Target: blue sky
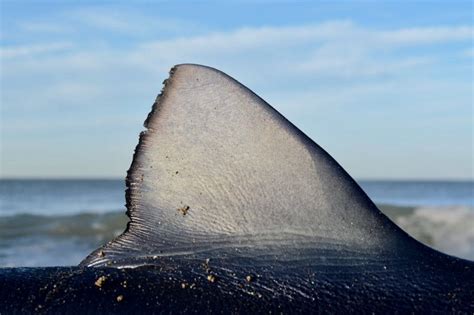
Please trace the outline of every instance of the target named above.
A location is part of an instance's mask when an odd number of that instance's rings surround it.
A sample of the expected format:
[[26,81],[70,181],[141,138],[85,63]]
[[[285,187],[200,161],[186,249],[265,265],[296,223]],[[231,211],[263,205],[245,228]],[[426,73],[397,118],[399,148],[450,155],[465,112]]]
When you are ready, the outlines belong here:
[[473,179],[473,10],[471,2],[403,2],[360,1],[294,2],[246,1],[223,4],[213,2],[79,1],[1,1],[1,71],[1,177],[124,177],[145,118],[171,66],[178,63],[202,63],[224,71],[255,91],[336,158],[351,175],[357,178]]

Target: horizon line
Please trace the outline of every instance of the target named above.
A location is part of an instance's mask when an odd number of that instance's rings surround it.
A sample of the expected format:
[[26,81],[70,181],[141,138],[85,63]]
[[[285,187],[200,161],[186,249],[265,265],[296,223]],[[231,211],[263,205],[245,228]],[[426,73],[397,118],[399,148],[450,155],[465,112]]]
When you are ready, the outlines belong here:
[[[57,181],[61,180],[66,181],[107,181],[125,181],[127,177],[113,177],[109,176],[99,177],[89,177],[59,176],[54,177],[44,176],[34,176],[28,177],[18,176],[10,176],[8,177],[0,177],[0,181],[10,181],[14,180],[25,181],[41,181],[39,180],[48,181]],[[357,181],[389,181],[398,182],[396,181],[405,182],[474,182],[474,177],[470,178],[395,178],[363,177],[353,179]]]

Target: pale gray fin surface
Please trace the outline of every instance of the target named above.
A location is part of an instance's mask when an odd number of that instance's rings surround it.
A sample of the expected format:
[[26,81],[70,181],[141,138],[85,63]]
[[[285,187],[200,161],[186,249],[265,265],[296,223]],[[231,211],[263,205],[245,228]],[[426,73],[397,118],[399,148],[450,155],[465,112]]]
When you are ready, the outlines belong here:
[[390,251],[396,252],[404,244],[412,240],[383,215],[355,182],[334,159],[269,105],[250,90],[222,72],[208,67],[188,64],[175,66],[145,123],[146,130],[141,135],[127,179],[127,208],[130,221],[126,232],[90,255],[81,263],[86,266],[123,265],[130,258],[148,263],[150,257],[185,255],[222,248],[265,249],[271,248],[278,256],[278,249],[303,247],[316,249],[341,246],[369,254]]

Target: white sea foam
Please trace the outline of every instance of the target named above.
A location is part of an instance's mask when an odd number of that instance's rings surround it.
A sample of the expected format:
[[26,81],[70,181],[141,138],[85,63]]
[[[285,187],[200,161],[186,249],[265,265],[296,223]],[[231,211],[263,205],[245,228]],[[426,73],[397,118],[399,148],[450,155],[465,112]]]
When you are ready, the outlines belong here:
[[398,225],[415,238],[436,249],[445,253],[467,259],[474,260],[474,208],[466,206],[451,206],[447,207],[421,207],[417,208],[411,213],[397,217],[395,219]]

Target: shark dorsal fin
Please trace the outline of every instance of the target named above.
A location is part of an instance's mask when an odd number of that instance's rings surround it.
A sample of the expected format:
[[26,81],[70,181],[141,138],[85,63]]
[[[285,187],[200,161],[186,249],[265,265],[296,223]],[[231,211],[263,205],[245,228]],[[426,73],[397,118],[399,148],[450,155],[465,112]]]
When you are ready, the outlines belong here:
[[148,257],[182,255],[212,250],[221,247],[257,248],[307,246],[316,248],[322,244],[355,248],[362,251],[396,250],[397,246],[409,238],[381,213],[356,183],[331,156],[249,89],[222,72],[205,66],[185,64],[173,68],[145,123],[146,130],[141,135],[127,178],[127,207],[130,220],[127,230],[113,241],[92,253],[82,264],[87,266],[122,265],[130,258],[148,263]]

